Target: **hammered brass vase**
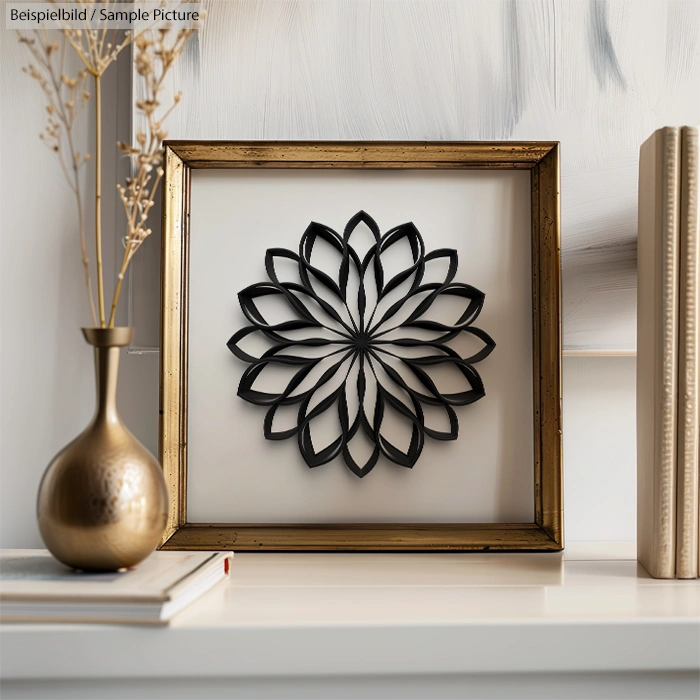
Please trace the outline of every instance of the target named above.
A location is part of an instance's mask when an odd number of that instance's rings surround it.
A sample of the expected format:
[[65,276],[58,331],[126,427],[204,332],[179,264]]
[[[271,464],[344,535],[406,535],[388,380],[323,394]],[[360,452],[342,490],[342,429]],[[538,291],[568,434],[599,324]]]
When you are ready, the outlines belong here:
[[168,501],[165,481],[158,461],[130,432],[120,420],[116,403],[118,369],[121,347],[128,345],[133,337],[133,328],[121,327],[108,329],[92,328],[82,329],[86,341],[94,347],[96,374],[97,405],[94,417],[86,429],[54,458],[44,474],[39,490],[37,508],[38,525],[45,545],[58,560],[71,567],[87,571],[113,571],[134,566],[148,556],[158,544],[166,525]]

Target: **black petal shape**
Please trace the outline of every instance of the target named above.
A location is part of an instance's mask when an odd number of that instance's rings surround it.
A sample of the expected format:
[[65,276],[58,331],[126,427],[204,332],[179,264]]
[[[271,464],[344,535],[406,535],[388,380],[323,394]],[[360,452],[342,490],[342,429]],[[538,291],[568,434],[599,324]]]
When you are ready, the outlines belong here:
[[[412,222],[400,225],[382,235],[375,221],[362,210],[350,219],[341,235],[323,224],[312,222],[301,237],[298,253],[280,247],[267,250],[265,264],[269,281],[251,285],[239,293],[240,306],[250,325],[235,332],[226,345],[233,354],[248,365],[241,378],[237,394],[248,403],[267,407],[263,428],[266,440],[281,440],[296,437],[300,451],[308,467],[315,468],[341,456],[349,469],[361,478],[375,468],[381,454],[396,465],[412,468],[421,455],[426,436],[438,440],[456,440],[460,424],[454,407],[470,405],[486,395],[483,382],[473,365],[485,359],[496,346],[489,334],[473,325],[483,307],[485,295],[473,286],[454,281],[458,268],[457,251],[448,248],[426,252],[423,237]],[[312,423],[322,415],[337,416],[337,433],[322,450],[313,446]],[[277,394],[253,388],[255,383],[269,368],[284,367],[293,373]],[[431,371],[447,366],[458,372],[468,389],[442,391]],[[410,252],[411,264],[389,275],[383,258],[395,244]],[[449,298],[463,309],[453,323],[431,317],[437,300]],[[335,270],[323,269],[311,261],[319,240],[329,246],[338,263]],[[279,407],[298,405],[296,426],[277,431],[272,426]],[[277,323],[269,323],[260,307],[266,297],[276,298],[289,317]],[[398,445],[385,429],[389,416],[405,424],[411,434],[405,445]],[[445,431],[426,426],[423,406],[443,409],[449,426]],[[351,243],[358,225],[365,224],[374,240],[362,257]],[[282,282],[275,263],[281,258],[297,265],[299,282]],[[453,342],[468,336],[480,340],[482,347],[466,358],[454,349]],[[371,453],[361,464],[352,454],[352,442],[361,435],[372,445]],[[241,342],[256,335],[269,346],[258,358],[241,347]],[[425,282],[426,266],[438,264],[447,262],[447,270],[441,282]],[[350,271],[359,281],[356,300],[349,292]],[[373,405],[368,406],[368,381],[374,382]],[[357,367],[357,382],[348,381],[352,367]],[[349,399],[350,393],[358,406],[352,416]],[[368,305],[368,288],[377,301]],[[394,301],[399,288],[404,296]],[[356,302],[355,314],[349,307]]]

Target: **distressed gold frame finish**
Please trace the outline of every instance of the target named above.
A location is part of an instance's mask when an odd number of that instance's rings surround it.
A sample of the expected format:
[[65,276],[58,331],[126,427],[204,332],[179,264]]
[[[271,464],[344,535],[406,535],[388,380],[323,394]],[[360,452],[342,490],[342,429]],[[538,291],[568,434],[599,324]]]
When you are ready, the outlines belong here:
[[[160,415],[159,454],[169,488],[170,506],[168,525],[160,546],[165,549],[333,551],[563,550],[561,399],[561,309],[559,181],[559,144],[555,142],[208,142],[170,141],[165,144],[164,204],[163,208]],[[187,523],[187,415],[189,220],[191,169],[231,168],[504,169],[530,169],[531,181],[533,330],[535,522],[531,523],[455,524],[330,524],[326,525],[225,523]]]

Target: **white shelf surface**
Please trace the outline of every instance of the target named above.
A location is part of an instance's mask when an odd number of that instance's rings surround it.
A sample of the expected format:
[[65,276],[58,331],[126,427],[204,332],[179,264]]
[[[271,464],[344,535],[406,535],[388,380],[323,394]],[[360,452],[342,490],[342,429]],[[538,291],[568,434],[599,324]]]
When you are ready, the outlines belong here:
[[235,554],[230,579],[180,614],[168,628],[83,625],[11,624],[0,626],[2,680],[133,678],[138,679],[292,677],[415,674],[631,672],[637,671],[692,672],[700,670],[700,582],[652,580],[636,562],[633,543],[573,543],[561,554]]

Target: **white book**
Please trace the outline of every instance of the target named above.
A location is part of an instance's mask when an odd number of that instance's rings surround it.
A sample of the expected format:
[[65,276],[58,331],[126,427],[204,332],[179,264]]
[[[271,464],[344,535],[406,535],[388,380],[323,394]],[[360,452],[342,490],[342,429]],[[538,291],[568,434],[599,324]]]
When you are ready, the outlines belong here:
[[45,550],[0,550],[0,622],[53,622],[118,623],[164,625],[175,615],[227,577],[230,569],[233,552],[198,552],[156,551],[136,567],[121,573],[81,573],[63,566]]
[[698,267],[700,238],[698,228],[698,128],[684,126],[681,130],[680,211],[680,298],[679,321],[679,366],[677,452],[677,522],[676,545],[676,578],[696,578],[698,574],[698,512],[699,488],[698,459],[699,455],[698,372],[698,294],[699,278]]
[[678,353],[680,172],[680,130],[675,127],[666,127],[656,131],[641,147],[639,176],[637,352],[637,489],[638,493],[637,530],[638,560],[651,575],[657,578],[674,578],[676,554],[676,513]]

